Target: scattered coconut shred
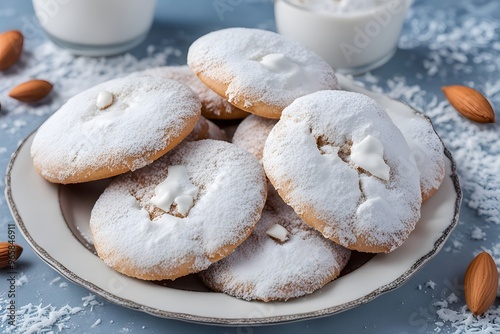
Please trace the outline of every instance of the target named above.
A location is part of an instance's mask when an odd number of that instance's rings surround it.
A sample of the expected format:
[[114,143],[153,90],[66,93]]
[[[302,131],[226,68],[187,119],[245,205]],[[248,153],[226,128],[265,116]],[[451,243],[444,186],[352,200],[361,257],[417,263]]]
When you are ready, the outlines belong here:
[[[50,304],[44,306],[43,304],[35,305],[31,303],[19,307],[16,311],[16,325],[13,327],[8,324],[8,312],[4,312],[10,303],[9,299],[0,298],[0,311],[2,311],[1,319],[2,323],[0,327],[3,333],[21,333],[25,334],[40,333],[59,333],[65,329],[71,329],[69,322],[72,316],[81,313],[87,314],[87,312],[92,312],[94,307],[104,305],[97,300],[95,295],[91,294],[82,298],[82,305],[77,307],[66,305],[58,308]],[[99,318],[94,324],[90,326],[92,328],[97,326],[102,322]]]
[[[369,74],[356,79],[370,89],[385,93],[394,98],[402,100],[431,117],[438,132],[456,160],[465,196],[464,202],[490,223],[500,224],[500,156],[500,123],[485,125],[477,124],[463,118],[451,107],[439,91],[439,85],[452,84],[464,84],[482,91],[496,108],[500,108],[500,42],[497,38],[500,32],[500,22],[489,19],[479,19],[472,17],[477,14],[491,17],[490,10],[496,3],[484,1],[478,2],[457,1],[456,6],[445,10],[436,10],[434,1],[416,2],[410,12],[399,46],[402,50],[411,50],[408,64],[415,73],[406,79],[400,75],[387,79]],[[48,42],[35,46],[27,42],[25,53],[19,65],[5,72],[0,81],[0,96],[3,112],[9,114],[9,119],[0,118],[0,129],[6,131],[9,141],[16,143],[25,137],[33,126],[24,121],[25,115],[34,115],[40,117],[39,124],[73,95],[100,82],[125,75],[131,72],[164,65],[171,56],[181,57],[181,51],[170,46],[157,50],[152,46],[148,48],[148,56],[140,60],[129,54],[110,58],[92,58],[74,57],[60,50]],[[462,333],[500,333],[500,306],[494,306],[481,317],[474,317],[468,310],[463,299],[452,294],[436,304],[438,309],[435,319],[429,319],[437,332]],[[26,305],[18,307],[17,328],[8,328],[5,313],[5,300],[0,299],[2,330],[7,333],[59,332],[68,327],[70,317],[82,311],[82,307],[72,307],[68,305],[59,308],[49,305]],[[20,82],[35,77],[47,79],[55,83],[54,92],[43,104],[25,105],[7,97],[8,90]],[[500,236],[489,249],[497,264],[500,265]],[[442,82],[431,91],[424,91],[417,82],[421,82],[422,86],[429,87],[431,81]],[[485,237],[480,225],[471,238],[479,241]]]

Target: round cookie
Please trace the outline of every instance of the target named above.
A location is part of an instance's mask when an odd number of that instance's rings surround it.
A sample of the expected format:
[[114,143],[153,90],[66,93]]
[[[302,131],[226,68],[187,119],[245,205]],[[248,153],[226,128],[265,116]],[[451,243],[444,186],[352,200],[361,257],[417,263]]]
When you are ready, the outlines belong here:
[[256,157],[260,162],[262,159],[263,151],[266,139],[274,126],[275,126],[278,120],[265,118],[254,115],[250,115],[241,122],[235,132],[232,141],[235,145],[242,147]]
[[213,32],[201,37],[190,46],[188,53],[188,65],[198,77],[202,81],[218,94],[240,109],[268,118],[279,118],[283,109],[293,102],[297,98],[321,90],[338,89],[339,85],[333,70],[322,58],[299,43],[288,39],[281,35],[265,30],[241,28],[230,28]]
[[106,178],[144,167],[173,148],[192,131],[200,115],[201,106],[198,98],[192,90],[176,81],[145,77],[115,79],[95,86],[71,98],[38,129],[31,147],[31,154],[35,168],[40,175],[51,182],[66,184],[84,182]]
[[[267,302],[279,300],[286,300],[312,293],[337,277],[348,261],[350,256],[350,251],[343,247],[325,238],[317,231],[305,224],[290,207],[286,205],[273,188],[269,185],[268,192],[268,198],[260,219],[252,233],[234,252],[227,257],[213,264],[205,271],[199,274],[203,281],[208,287],[216,291],[223,292],[232,296],[248,300],[261,300]],[[271,229],[276,229],[279,224],[278,230],[286,231],[286,241],[271,238],[267,233],[273,234]]]
[[[419,114],[408,108],[408,110],[397,110],[397,112],[389,112],[389,115],[396,126],[400,129],[408,144],[413,158],[420,173],[420,181],[422,196],[422,201],[428,200],[437,190],[440,186],[445,176],[445,164],[444,145],[434,129],[431,122],[424,116]],[[413,168],[410,164],[408,168]]]
[[306,223],[317,229],[326,237],[350,249],[365,252],[389,252],[400,246],[414,228],[420,216],[421,199],[420,184],[420,174],[416,168],[409,169],[400,161],[412,161],[408,145],[400,131],[392,122],[387,113],[370,98],[361,94],[342,91],[322,91],[298,99],[284,111],[282,117],[270,133],[265,145],[263,156],[263,164],[268,177],[286,203],[292,207]]
[[267,191],[264,172],[255,158],[241,148],[226,142],[211,140],[186,142],[164,157],[147,167],[118,177],[101,195],[91,212],[90,225],[95,247],[100,258],[109,266],[126,275],[147,280],[173,279],[208,268],[210,264],[228,255],[244,240],[249,236],[260,216],[265,203]]
[[212,122],[207,120],[208,126],[208,138],[211,139],[223,141],[228,141],[227,135],[225,131],[219,128],[216,124]]
[[201,114],[208,119],[217,119],[226,120],[241,119],[246,117],[248,113],[232,105],[227,101],[213,91],[196,77],[192,70],[186,65],[182,66],[167,66],[149,69],[144,71],[133,73],[132,76],[138,76],[143,75],[169,79],[178,81],[190,87],[198,96],[202,104]]

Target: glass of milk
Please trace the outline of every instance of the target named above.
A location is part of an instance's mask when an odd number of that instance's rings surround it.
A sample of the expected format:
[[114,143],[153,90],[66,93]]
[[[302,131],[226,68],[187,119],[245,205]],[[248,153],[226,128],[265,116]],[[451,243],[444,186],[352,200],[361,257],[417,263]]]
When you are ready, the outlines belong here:
[[352,74],[357,74],[365,72],[380,66],[387,62],[395,53],[406,13],[413,0],[275,0],[275,15],[278,32],[305,45],[320,55],[336,70],[341,73]]
[[156,0],[33,0],[34,10],[42,28],[53,42],[75,54],[89,56],[106,56],[125,52],[142,42],[146,37],[153,22]]

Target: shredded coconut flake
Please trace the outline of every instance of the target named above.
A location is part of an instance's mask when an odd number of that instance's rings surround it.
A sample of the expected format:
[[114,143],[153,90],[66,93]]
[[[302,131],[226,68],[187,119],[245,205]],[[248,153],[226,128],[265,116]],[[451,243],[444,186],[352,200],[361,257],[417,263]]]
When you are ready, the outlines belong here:
[[96,296],[90,293],[89,294],[89,295],[85,297],[82,298],[83,306],[84,307],[90,306],[90,310],[93,311],[93,308],[96,306],[101,306],[104,304],[97,301]]
[[100,324],[101,324],[101,320],[100,318],[98,319],[94,322],[95,323],[91,325],[91,328],[94,328]]
[[61,280],[61,277],[57,277],[53,279],[49,284],[50,285],[54,285],[52,284],[59,282],[57,281]]
[[432,289],[434,290],[437,284],[431,280],[429,280],[429,281],[425,283],[425,287],[428,288]]
[[500,332],[500,307],[492,307],[481,316],[475,317],[468,309],[466,305],[465,305],[456,310],[445,307],[441,307],[436,311],[438,316],[443,322],[444,324],[448,324],[456,331],[453,333],[462,333],[466,334],[479,333],[490,333],[492,334]]
[[471,239],[476,240],[485,240],[486,238],[486,233],[482,231],[482,229],[476,226],[471,233]]
[[23,273],[21,273],[19,277],[16,277],[15,284],[15,286],[19,287],[24,285],[29,282],[27,275]]

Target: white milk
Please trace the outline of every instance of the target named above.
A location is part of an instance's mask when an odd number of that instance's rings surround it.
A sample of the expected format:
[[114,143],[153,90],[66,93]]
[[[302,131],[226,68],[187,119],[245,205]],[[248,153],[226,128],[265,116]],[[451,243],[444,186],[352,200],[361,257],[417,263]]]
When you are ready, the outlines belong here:
[[39,22],[53,42],[77,54],[97,56],[114,54],[126,51],[141,42],[146,36],[152,24],[156,0],[33,0],[34,9]]
[[275,15],[278,32],[307,46],[321,56],[335,69],[343,73],[361,73],[382,65],[390,59],[396,50],[398,41],[406,13],[412,0],[275,0]]

